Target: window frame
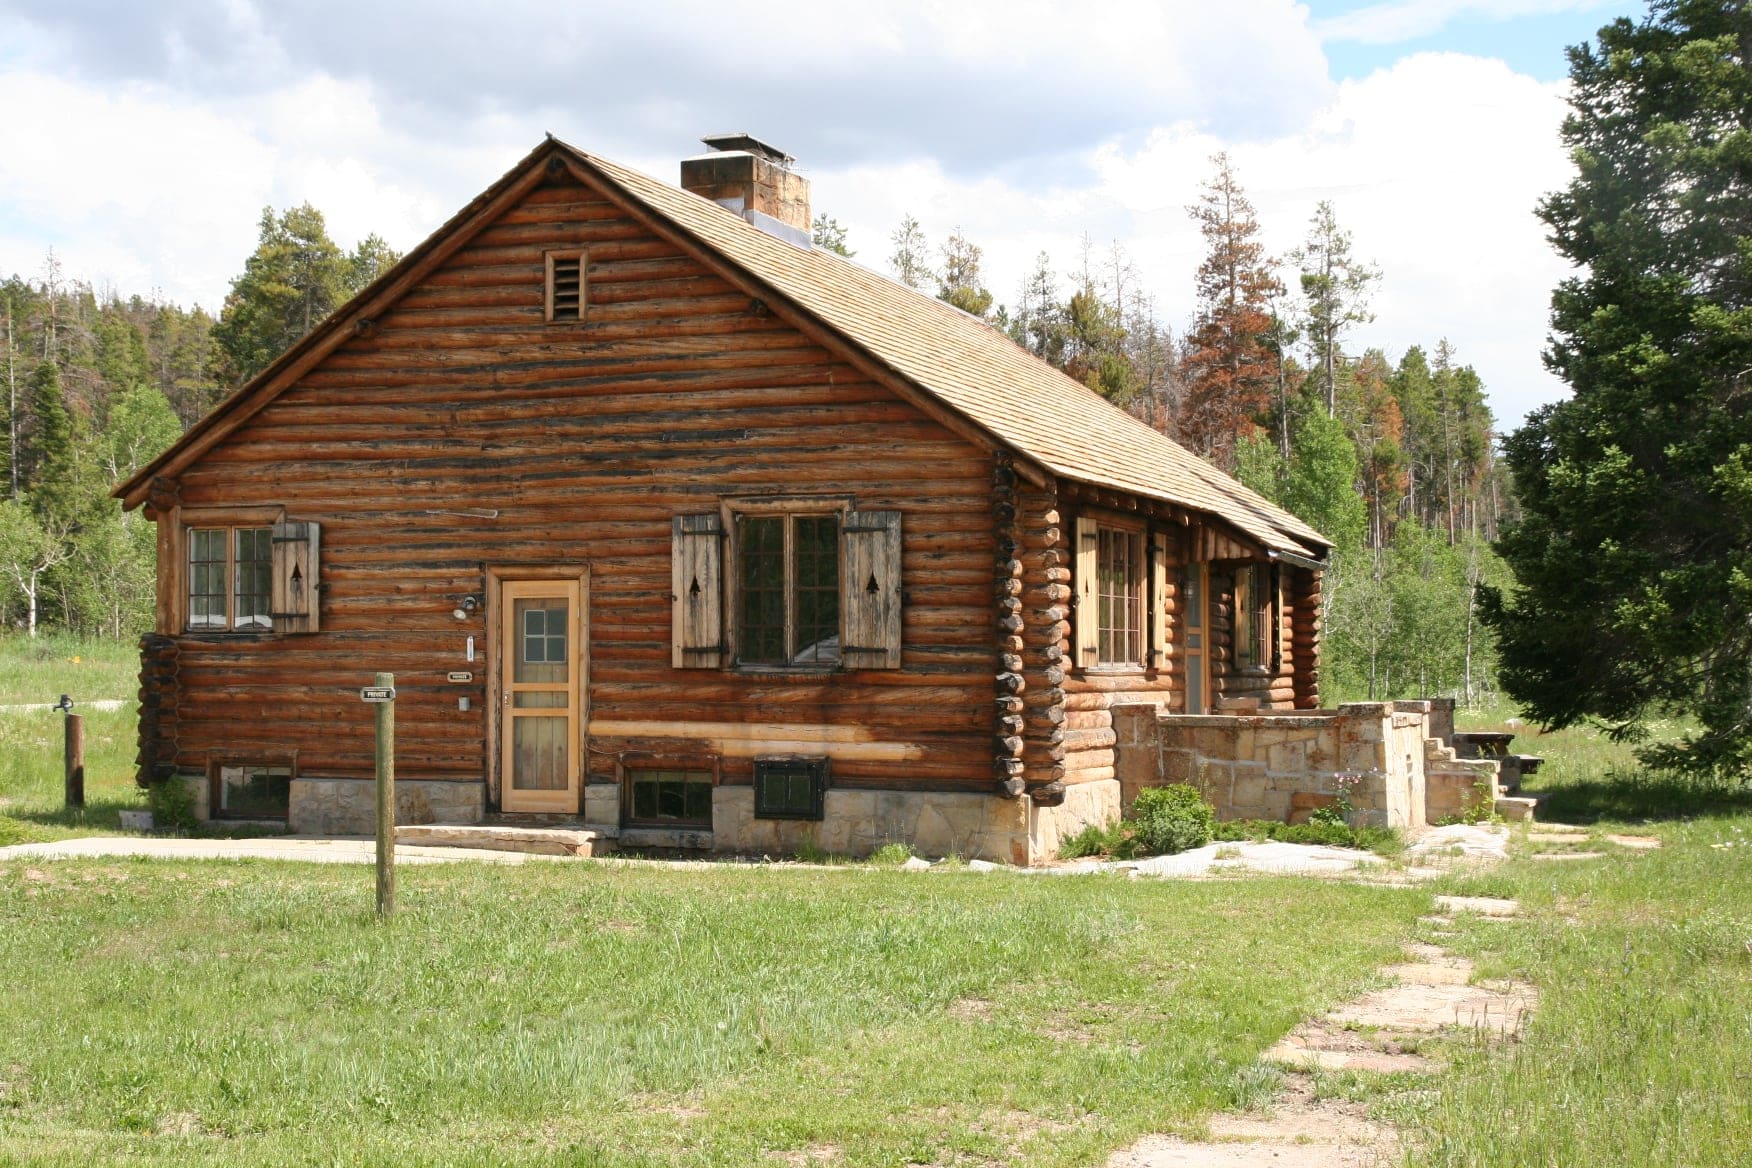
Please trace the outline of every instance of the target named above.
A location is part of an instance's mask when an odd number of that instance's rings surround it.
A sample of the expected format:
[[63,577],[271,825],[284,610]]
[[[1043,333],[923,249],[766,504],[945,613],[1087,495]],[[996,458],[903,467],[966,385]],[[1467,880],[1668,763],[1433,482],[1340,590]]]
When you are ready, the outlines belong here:
[[[757,819],[820,822],[825,820],[825,795],[831,784],[832,768],[830,756],[763,756],[754,758],[751,779],[754,796],[753,816]],[[810,805],[806,807],[774,807],[764,800],[763,780],[770,781],[775,775],[761,773],[776,769],[790,771],[789,778],[802,777],[810,783]]]
[[[210,818],[232,822],[265,821],[283,822],[289,819],[291,786],[299,777],[296,754],[274,758],[252,755],[242,756],[216,755],[209,758],[208,765],[209,799],[208,804]],[[286,815],[233,813],[224,809],[224,785],[223,772],[228,769],[253,769],[285,772],[288,794]]]
[[[176,598],[180,613],[180,631],[189,634],[258,636],[275,632],[273,607],[274,517],[253,514],[218,514],[191,512],[181,516],[178,594]],[[194,624],[195,552],[198,533],[224,532],[225,556],[223,563],[225,609],[223,624]],[[245,562],[262,564],[266,570],[265,591],[249,595],[262,597],[265,610],[246,619],[259,620],[263,623],[239,624],[239,564]],[[238,553],[240,538],[245,532],[266,538],[266,559],[241,560]],[[219,560],[205,560],[204,564],[218,564]]]
[[1238,674],[1269,675],[1279,671],[1281,659],[1281,603],[1276,566],[1267,562],[1254,561],[1236,565],[1233,578],[1233,661]]
[[[1084,674],[1105,673],[1147,675],[1161,669],[1164,663],[1152,660],[1152,623],[1163,599],[1156,595],[1151,557],[1153,541],[1165,538],[1146,521],[1121,517],[1101,510],[1087,509],[1080,514],[1076,526],[1092,526],[1096,534],[1095,579],[1087,597],[1080,581],[1076,582],[1078,601],[1077,622],[1093,621],[1095,662],[1080,666]],[[1130,638],[1135,636],[1137,656],[1128,660],[1102,656],[1115,629],[1103,620],[1104,601],[1111,598],[1103,591],[1103,554],[1111,538],[1124,537],[1128,551],[1129,586],[1136,594],[1127,598],[1136,629],[1121,630]],[[1093,616],[1082,610],[1085,603],[1094,603]],[[1084,643],[1085,637],[1079,632],[1077,642]]]
[[699,772],[708,775],[711,789],[715,791],[722,783],[722,757],[712,753],[630,751],[617,754],[614,764],[614,778],[619,795],[619,822],[624,827],[658,827],[691,830],[711,830],[712,811],[709,805],[706,820],[643,820],[633,814],[632,784],[636,773],[655,771]]
[[[840,594],[845,572],[845,528],[847,515],[856,508],[848,497],[780,497],[727,499],[720,502],[726,541],[724,570],[725,590],[724,624],[727,668],[738,672],[823,674],[843,670],[845,614]],[[742,578],[742,520],[747,518],[784,518],[784,549],[785,656],[783,661],[743,661]],[[835,521],[834,556],[835,637],[841,642],[833,659],[801,662],[794,660],[803,647],[797,645],[797,584],[795,578],[795,520],[832,517]]]
[[[1143,671],[1148,665],[1148,596],[1150,585],[1147,557],[1147,531],[1142,527],[1097,522],[1097,580],[1094,594],[1097,602],[1096,635],[1096,669]],[[1123,540],[1125,571],[1120,593],[1110,593],[1107,588],[1109,545]],[[1126,610],[1127,620],[1120,624],[1109,618],[1113,602],[1119,602]],[[1120,638],[1126,641],[1123,653],[1109,656],[1107,650],[1110,642]],[[1135,640],[1136,654],[1130,654]]]

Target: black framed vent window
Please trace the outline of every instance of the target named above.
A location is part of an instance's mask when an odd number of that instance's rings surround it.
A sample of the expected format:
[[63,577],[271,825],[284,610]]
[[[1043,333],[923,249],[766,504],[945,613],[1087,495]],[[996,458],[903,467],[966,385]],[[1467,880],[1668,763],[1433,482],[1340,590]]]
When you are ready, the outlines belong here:
[[755,817],[769,819],[821,820],[824,816],[824,794],[828,779],[828,758],[757,758],[754,763]]

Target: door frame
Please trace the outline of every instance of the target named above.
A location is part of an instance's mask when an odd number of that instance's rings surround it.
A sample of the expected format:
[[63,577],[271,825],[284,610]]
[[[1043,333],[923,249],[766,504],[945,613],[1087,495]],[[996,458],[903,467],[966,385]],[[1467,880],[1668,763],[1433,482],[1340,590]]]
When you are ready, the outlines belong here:
[[[1214,708],[1214,696],[1211,692],[1211,675],[1210,664],[1212,648],[1210,589],[1210,563],[1206,561],[1189,561],[1181,565],[1176,581],[1179,604],[1179,634],[1176,639],[1182,664],[1181,675],[1181,708],[1186,714],[1204,714]],[[1198,596],[1197,613],[1201,644],[1195,654],[1188,642],[1192,606],[1187,604],[1181,584],[1188,572],[1196,574]],[[1191,709],[1192,677],[1195,667],[1198,672],[1198,686],[1203,708],[1195,711]]]
[[582,814],[584,793],[589,777],[588,763],[590,699],[589,673],[590,583],[588,566],[576,563],[547,563],[539,564],[503,564],[484,568],[486,587],[484,609],[485,638],[486,707],[485,761],[490,803],[503,810],[505,783],[501,737],[504,720],[502,669],[504,661],[502,639],[504,585],[514,583],[577,583],[579,595],[572,664],[576,672],[578,700],[573,712],[576,730],[573,744],[577,783],[577,805],[566,812]]

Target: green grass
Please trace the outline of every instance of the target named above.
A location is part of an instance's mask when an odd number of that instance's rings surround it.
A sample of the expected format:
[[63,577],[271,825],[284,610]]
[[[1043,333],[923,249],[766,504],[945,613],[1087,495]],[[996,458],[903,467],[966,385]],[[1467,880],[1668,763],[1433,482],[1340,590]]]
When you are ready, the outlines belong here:
[[836,1164],[1094,1164],[1143,1132],[1189,1126],[1257,1094],[1256,1054],[1300,1019],[1362,987],[1430,903],[1423,891],[1264,879],[1220,884],[723,866],[701,871],[597,864],[407,868],[401,873],[401,914],[390,928],[372,922],[370,870],[247,863],[11,863],[0,870],[0,1082],[0,1161],[57,1164],[762,1164],[773,1154],[837,1149]]
[[[1296,1023],[1371,984],[1427,908],[1429,891],[1274,878],[1192,883],[727,865],[698,871],[598,863],[403,869],[400,918],[387,929],[372,922],[369,870],[255,863],[0,862],[0,1164],[558,1164],[1095,1165],[1145,1131],[1195,1131],[1212,1111],[1267,1107],[1279,1080],[1256,1056]],[[1416,1168],[1611,1163],[1664,1166],[1752,1163],[1752,796],[1742,787],[1695,788],[1640,772],[1629,747],[1585,727],[1543,737],[1499,709],[1462,716],[1463,727],[1515,729],[1515,749],[1548,759],[1525,789],[1550,796],[1545,817],[1590,825],[1593,849],[1613,830],[1660,835],[1664,849],[1568,865],[1521,858],[1434,890],[1516,897],[1526,911],[1513,922],[1465,919],[1443,943],[1477,960],[1481,976],[1529,980],[1542,996],[1523,1041],[1493,1048],[1454,1038],[1430,1043],[1450,1064],[1435,1078],[1316,1076],[1319,1091],[1361,1101],[1405,1128]],[[117,809],[142,802],[132,785],[133,713],[88,714],[89,811],[60,812],[60,715],[14,712],[0,723],[0,844],[109,829]],[[132,648],[53,654],[0,640],[0,689],[26,700],[73,690],[63,677],[132,677]]]
[[96,700],[133,699],[138,689],[139,651],[135,643],[45,633],[33,639],[18,634],[0,635],[0,705],[54,703],[63,692],[69,695],[77,705]]
[[1523,1041],[1499,1050],[1461,1043],[1437,1091],[1405,1096],[1405,1116],[1418,1140],[1411,1164],[1450,1167],[1599,1163],[1658,1166],[1752,1164],[1752,888],[1752,802],[1745,788],[1693,787],[1638,771],[1629,748],[1585,728],[1515,742],[1515,750],[1546,755],[1547,762],[1524,790],[1551,796],[1545,818],[1593,825],[1587,847],[1614,850],[1599,837],[1610,831],[1657,835],[1665,847],[1586,863],[1556,864],[1520,857],[1475,878],[1448,881],[1441,891],[1513,897],[1521,902],[1525,915],[1512,923],[1464,919],[1459,936],[1442,942],[1476,959],[1481,976],[1514,976],[1538,985],[1542,997]]

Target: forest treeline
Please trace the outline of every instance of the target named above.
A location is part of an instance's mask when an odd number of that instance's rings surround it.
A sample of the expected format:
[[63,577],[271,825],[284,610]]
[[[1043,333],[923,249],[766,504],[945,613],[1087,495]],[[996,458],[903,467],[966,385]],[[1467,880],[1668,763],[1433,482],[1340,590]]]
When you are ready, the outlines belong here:
[[[1196,313],[1179,334],[1160,315],[1146,280],[1118,241],[1099,248],[1087,239],[1068,267],[1042,252],[1009,303],[999,303],[982,281],[980,247],[957,230],[934,246],[916,218],[907,215],[889,238],[888,268],[895,278],[965,310],[1314,525],[1337,544],[1324,591],[1326,644],[1323,692],[1332,697],[1402,697],[1452,692],[1470,700],[1494,686],[1494,646],[1478,621],[1478,588],[1504,578],[1504,568],[1489,546],[1513,507],[1512,490],[1494,458],[1496,433],[1481,379],[1444,338],[1410,348],[1398,359],[1353,345],[1357,328],[1371,320],[1370,299],[1383,273],[1358,255],[1331,202],[1314,206],[1303,243],[1284,258],[1266,253],[1258,219],[1231,160],[1220,153],[1189,212],[1204,238],[1204,258],[1194,275]],[[850,255],[845,231],[829,217],[816,220],[816,243]]]
[[150,628],[154,593],[155,536],[153,525],[108,497],[113,486],[151,460],[232,389],[245,382],[399,257],[374,234],[346,253],[329,238],[321,213],[306,204],[277,214],[264,209],[257,248],[245,263],[216,321],[205,310],[103,288],[67,276],[51,251],[36,279],[13,275],[0,284],[0,342],[5,378],[5,433],[0,455],[0,609],[9,625],[34,633],[44,624],[87,635],[130,636]]
[[[1257,218],[1228,159],[1220,155],[1192,213],[1208,248],[1197,273],[1198,314],[1178,336],[1162,318],[1122,245],[1086,246],[1064,274],[1042,253],[1009,308],[982,285],[980,248],[956,231],[935,248],[911,216],[893,233],[888,263],[895,277],[964,309],[1307,520],[1338,544],[1325,593],[1328,697],[1474,693],[1491,685],[1493,653],[1474,616],[1477,586],[1501,574],[1487,544],[1512,501],[1493,459],[1493,423],[1480,379],[1444,341],[1411,349],[1396,361],[1349,344],[1381,274],[1357,257],[1330,204],[1316,207],[1305,244],[1281,261],[1264,253]],[[108,492],[399,257],[376,235],[346,252],[329,239],[321,212],[307,205],[262,215],[257,247],[245,261],[218,315],[67,278],[52,253],[35,279],[15,275],[0,285],[7,401],[0,502],[0,605],[12,626],[129,637],[151,625],[155,545],[151,524],[120,509]],[[816,243],[848,254],[844,229],[825,217],[816,222]]]

